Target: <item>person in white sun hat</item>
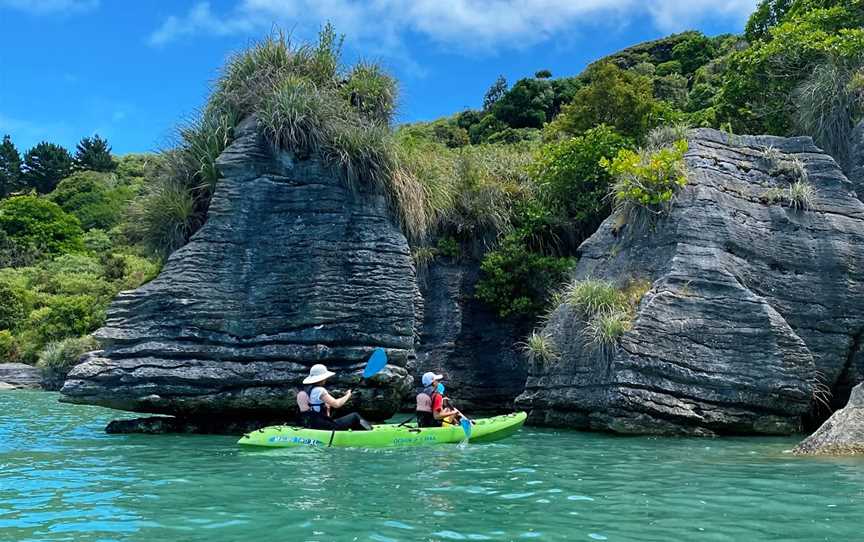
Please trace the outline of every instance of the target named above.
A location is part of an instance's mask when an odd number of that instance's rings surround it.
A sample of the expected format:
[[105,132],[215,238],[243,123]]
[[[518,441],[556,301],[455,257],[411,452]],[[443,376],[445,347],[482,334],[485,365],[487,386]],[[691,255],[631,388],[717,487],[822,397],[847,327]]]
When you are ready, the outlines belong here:
[[[306,415],[308,426],[314,429],[333,430],[372,430],[371,424],[356,412],[334,419],[330,412],[341,407],[350,399],[352,394],[350,390],[337,400],[325,388],[326,381],[335,374],[327,369],[322,363],[311,366],[309,374],[302,382],[306,387],[304,391],[308,400],[308,409]],[[304,405],[300,405],[302,411]]]
[[457,416],[459,412],[446,406],[444,393],[444,386],[440,383],[444,375],[429,371],[422,375],[421,382],[424,387],[422,391],[416,396],[416,411],[418,427],[440,427],[445,419],[451,420]]

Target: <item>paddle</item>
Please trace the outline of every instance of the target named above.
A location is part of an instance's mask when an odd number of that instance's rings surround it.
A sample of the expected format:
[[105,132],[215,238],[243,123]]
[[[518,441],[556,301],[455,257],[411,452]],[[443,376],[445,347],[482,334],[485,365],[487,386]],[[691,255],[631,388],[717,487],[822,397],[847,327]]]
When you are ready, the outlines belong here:
[[367,362],[362,374],[360,385],[362,385],[366,379],[370,378],[380,372],[387,364],[388,359],[385,351],[383,348],[378,347],[373,352]]

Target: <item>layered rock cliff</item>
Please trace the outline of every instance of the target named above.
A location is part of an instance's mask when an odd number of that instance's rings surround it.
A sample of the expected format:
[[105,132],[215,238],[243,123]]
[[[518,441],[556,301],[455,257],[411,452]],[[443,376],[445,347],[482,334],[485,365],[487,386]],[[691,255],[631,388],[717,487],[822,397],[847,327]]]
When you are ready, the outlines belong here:
[[479,264],[474,260],[454,262],[442,259],[434,261],[419,279],[423,300],[423,318],[416,362],[411,364],[413,375],[419,375],[427,371],[441,372],[446,376],[448,392],[460,408],[468,412],[501,412],[511,410],[514,398],[523,391],[527,368],[523,357],[516,344],[527,330],[517,322],[505,322],[498,318],[493,310],[475,298],[475,288],[480,275]]
[[416,282],[408,244],[392,218],[385,196],[366,186],[349,187],[314,157],[300,160],[290,153],[274,149],[262,136],[253,117],[238,126],[233,144],[216,161],[223,176],[210,203],[207,222],[186,245],[172,254],[158,277],[137,290],[121,293],[110,306],[106,325],[96,333],[105,347],[72,370],[62,390],[66,401],[101,405],[125,410],[171,414],[190,419],[216,414],[224,418],[288,419],[295,408],[294,391],[313,363],[324,363],[338,374],[329,387],[339,392],[358,385],[365,360],[375,347],[384,347],[389,355],[389,368],[370,382],[349,405],[376,419],[392,415],[413,381],[404,368],[414,354]]
[[[631,325],[612,352],[603,352],[586,342],[584,317],[566,303],[556,309],[544,331],[560,353],[560,359],[531,365],[525,391],[516,404],[529,410],[531,423],[632,433],[716,434],[721,433],[789,433],[800,429],[806,416],[832,400],[842,405],[852,384],[862,380],[861,336],[864,325],[864,206],[835,162],[805,138],[731,136],[712,130],[696,130],[685,158],[688,182],[674,202],[668,215],[642,230],[613,214],[581,248],[582,254],[573,279],[604,279],[623,286],[634,281],[647,281],[649,288],[639,303]],[[809,209],[796,209],[783,199],[792,185],[787,173],[795,167],[777,168],[768,162],[779,161],[787,165],[801,162],[815,191]]]
[[837,411],[813,434],[800,443],[793,451],[797,455],[841,455],[864,454],[864,384],[860,384],[852,390],[847,406]]

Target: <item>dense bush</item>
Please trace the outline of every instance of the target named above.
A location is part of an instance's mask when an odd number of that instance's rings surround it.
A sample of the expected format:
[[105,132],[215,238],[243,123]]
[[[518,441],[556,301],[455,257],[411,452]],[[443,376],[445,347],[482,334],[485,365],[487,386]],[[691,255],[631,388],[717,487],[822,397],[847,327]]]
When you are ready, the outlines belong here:
[[720,119],[731,124],[736,133],[769,133],[779,135],[793,135],[794,102],[788,98],[795,88],[817,67],[827,62],[850,63],[860,58],[864,45],[864,8],[858,0],[844,0],[837,2],[809,2],[798,0],[793,2],[777,24],[768,27],[766,36],[730,57],[718,103]]
[[66,213],[55,203],[33,195],[11,197],[0,202],[0,228],[8,238],[22,246],[31,246],[48,253],[63,253],[83,250],[82,231],[78,219]]
[[0,330],[13,330],[17,328],[26,316],[26,306],[24,296],[21,291],[9,284],[5,283],[0,283]]
[[17,361],[19,353],[17,341],[10,331],[4,329],[0,329],[0,363]]
[[495,309],[502,318],[515,316],[533,318],[543,310],[553,289],[563,281],[574,263],[572,259],[543,255],[530,249],[525,234],[517,231],[505,237],[498,248],[488,253],[481,263],[483,278],[477,283],[476,296]]
[[120,220],[122,211],[125,209],[127,200],[131,199],[132,193],[127,189],[119,188],[114,186],[114,177],[109,174],[90,171],[81,171],[74,174],[60,182],[53,192],[48,196],[50,200],[58,204],[64,211],[77,217],[82,227],[86,230],[97,228],[106,230],[116,225]]
[[39,352],[50,342],[72,337],[78,337],[92,332],[100,326],[104,320],[105,306],[96,298],[86,295],[77,295],[71,296],[55,295],[46,297],[42,306],[32,311],[24,325],[24,329],[19,336],[22,350],[21,356],[25,361],[32,362],[36,361]]
[[542,196],[550,207],[560,210],[573,230],[576,244],[590,236],[610,213],[610,208],[608,195],[612,180],[611,175],[600,164],[601,159],[613,159],[620,150],[632,147],[632,142],[606,126],[602,125],[588,130],[581,136],[547,144],[540,148],[536,159],[531,167],[531,172],[541,191]]

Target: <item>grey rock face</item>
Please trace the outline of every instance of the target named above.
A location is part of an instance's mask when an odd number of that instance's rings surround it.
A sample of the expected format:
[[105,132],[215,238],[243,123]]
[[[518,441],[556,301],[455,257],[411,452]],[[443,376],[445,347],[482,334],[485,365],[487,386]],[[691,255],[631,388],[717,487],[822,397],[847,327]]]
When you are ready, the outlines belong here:
[[849,179],[852,183],[859,198],[864,200],[864,121],[861,121],[852,132],[852,138],[850,150]]
[[490,309],[475,299],[474,292],[480,273],[478,264],[472,261],[454,263],[436,259],[420,277],[420,288],[423,295],[424,316],[416,360],[411,366],[416,386],[420,385],[419,376],[428,371],[442,372],[446,379],[447,394],[460,408],[467,412],[497,412],[510,410],[516,396],[523,390],[527,368],[523,359],[515,344],[526,332],[516,324],[501,322]]
[[[530,366],[526,389],[516,404],[530,410],[529,422],[627,433],[688,434],[745,433],[781,434],[794,432],[819,401],[845,400],[843,387],[860,379],[859,345],[864,324],[864,207],[833,160],[816,148],[808,138],[730,136],[713,130],[696,130],[685,158],[689,182],[677,197],[668,215],[651,228],[639,232],[613,215],[581,246],[582,256],[574,272],[575,279],[596,278],[623,284],[633,280],[647,280],[651,287],[638,305],[631,330],[624,334],[616,351],[605,355],[585,343],[583,318],[566,304],[556,310],[545,329],[561,353],[561,360]],[[795,210],[786,205],[768,203],[771,188],[787,189],[790,180],[770,175],[762,151],[772,145],[787,158],[801,159],[817,192],[811,210]]]
[[796,454],[807,455],[839,455],[864,454],[864,384],[860,384],[852,391],[847,407],[837,411],[813,434],[803,441],[792,451]]
[[385,348],[389,356],[389,367],[360,390],[344,410],[358,408],[373,419],[391,415],[413,383],[404,366],[414,354],[416,280],[407,241],[392,219],[385,196],[364,185],[352,189],[314,158],[299,161],[290,153],[274,150],[258,132],[254,118],[246,120],[236,131],[236,139],[217,161],[223,176],[211,201],[207,222],[186,245],[172,254],[159,276],[136,290],[122,293],[111,304],[106,325],[95,334],[106,346],[71,371],[62,390],[66,401],[102,405],[119,409],[196,418],[217,414],[223,418],[280,418],[295,411],[295,391],[311,365],[323,362],[338,375],[327,386],[335,394],[360,384],[360,372],[375,346]]
[[41,389],[43,386],[43,378],[41,370],[36,367],[22,363],[0,363],[0,389]]

